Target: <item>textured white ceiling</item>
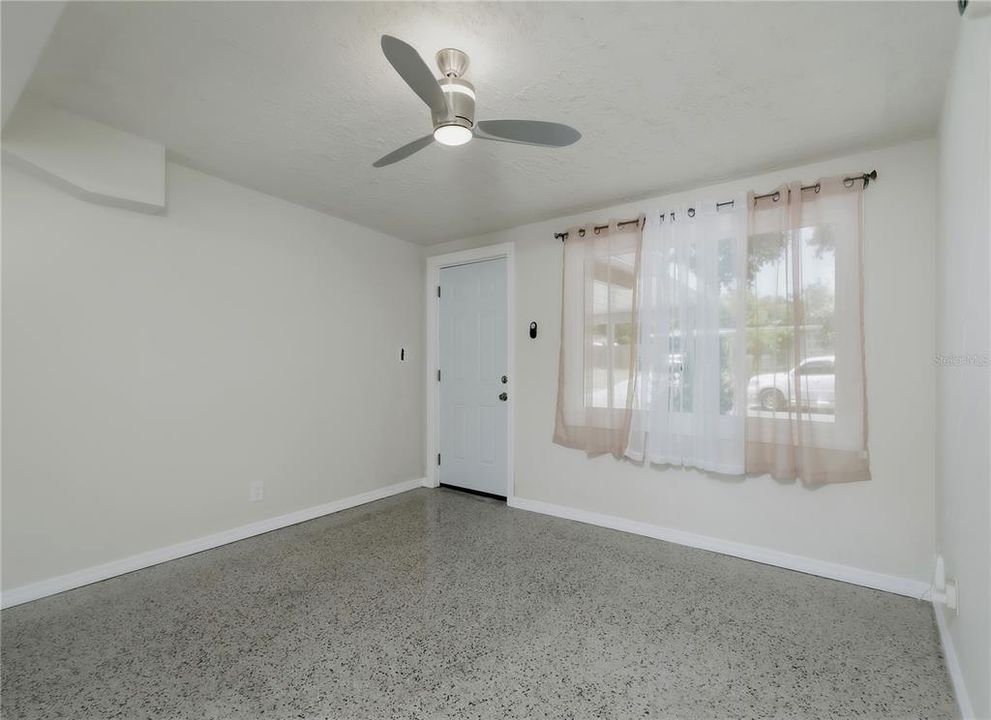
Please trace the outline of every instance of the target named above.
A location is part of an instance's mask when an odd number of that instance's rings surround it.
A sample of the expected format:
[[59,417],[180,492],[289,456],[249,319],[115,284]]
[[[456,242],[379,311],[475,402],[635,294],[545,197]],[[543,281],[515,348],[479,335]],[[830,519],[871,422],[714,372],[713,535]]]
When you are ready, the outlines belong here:
[[[810,3],[461,3],[74,2],[66,10],[32,80],[29,90],[69,109],[167,145],[174,158],[196,169],[419,243],[430,244],[849,151],[929,135],[935,126],[957,22],[955,3],[882,2]],[[388,65],[378,46],[384,32],[412,42],[433,68],[433,54],[444,45],[461,48],[472,56],[468,78],[477,85],[477,119],[520,118],[566,122],[584,133],[580,143],[560,150],[477,141],[456,149],[435,145],[396,165],[373,170],[374,159],[430,131],[429,111]]]

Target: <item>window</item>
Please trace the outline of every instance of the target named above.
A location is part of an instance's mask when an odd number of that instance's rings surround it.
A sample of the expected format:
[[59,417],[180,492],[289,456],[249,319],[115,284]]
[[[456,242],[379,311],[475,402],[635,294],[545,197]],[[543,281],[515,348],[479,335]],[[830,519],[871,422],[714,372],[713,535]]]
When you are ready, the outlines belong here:
[[645,228],[641,280],[641,303],[640,384],[627,455],[636,460],[693,467],[725,473],[744,472],[744,365],[742,334],[745,310],[742,278],[746,246],[746,213],[742,202],[722,211],[713,203],[700,203],[648,220]]
[[639,224],[622,225],[612,223],[606,227],[587,226],[569,230],[564,247],[562,326],[558,397],[554,440],[557,444],[582,449],[591,454],[608,453],[621,457],[627,444],[637,374],[638,312],[638,282],[642,228]]
[[673,464],[730,474],[762,474],[814,484],[869,479],[863,334],[861,206],[863,185],[843,178],[830,178],[807,188],[796,182],[773,193],[727,203],[699,203],[650,216],[634,228],[588,226],[570,230],[565,243],[560,371],[555,443],[660,464]]
[[607,249],[595,263],[596,271],[592,280],[591,355],[591,373],[586,376],[587,385],[584,389],[582,401],[587,408],[611,408],[624,405],[630,388],[630,371],[634,341],[634,298],[636,251],[632,248],[623,247],[618,252]]
[[801,227],[796,231],[797,243],[793,241],[791,231],[769,233],[751,236],[748,243],[748,281],[749,291],[747,321],[748,362],[749,366],[748,409],[755,416],[798,410],[804,413],[808,421],[833,422],[834,396],[832,385],[821,377],[833,375],[835,311],[835,239],[828,226]]
[[750,199],[747,275],[747,471],[814,484],[869,479],[864,365],[861,248],[861,186],[848,185],[838,178],[822,181],[805,190],[797,183],[779,189],[774,195]]

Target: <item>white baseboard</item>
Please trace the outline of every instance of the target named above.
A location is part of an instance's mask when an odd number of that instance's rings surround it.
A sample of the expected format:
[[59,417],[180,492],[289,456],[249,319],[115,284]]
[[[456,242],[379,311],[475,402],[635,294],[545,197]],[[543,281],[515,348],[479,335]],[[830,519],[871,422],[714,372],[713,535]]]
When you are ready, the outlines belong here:
[[933,607],[940,639],[948,671],[956,697],[961,716],[965,720],[971,720],[975,718],[975,713],[967,691],[960,664],[946,620],[943,609],[939,604],[933,603]]
[[927,582],[887,575],[875,572],[749,545],[592,512],[513,496],[506,503],[511,507],[654,538],[682,545],[706,550],[788,569],[920,599],[929,591],[930,586]]
[[242,526],[218,533],[143,553],[16,588],[3,592],[0,606],[7,608],[155,565],[278,529],[293,525],[424,486],[426,478],[416,478],[332,502],[312,507]]

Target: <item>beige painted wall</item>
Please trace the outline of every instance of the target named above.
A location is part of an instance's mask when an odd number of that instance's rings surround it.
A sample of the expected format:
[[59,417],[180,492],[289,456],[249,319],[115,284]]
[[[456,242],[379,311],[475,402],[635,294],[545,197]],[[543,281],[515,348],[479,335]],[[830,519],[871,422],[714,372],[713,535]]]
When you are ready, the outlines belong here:
[[[181,167],[169,164],[169,210],[159,217],[87,203],[9,167],[3,170],[3,387],[2,586],[8,589],[422,476],[423,280],[419,247]],[[248,503],[249,483],[264,481],[265,500]],[[399,363],[400,347],[407,347],[409,361]]]
[[[962,19],[959,42],[946,95],[940,134],[939,204],[940,216],[937,249],[937,352],[947,357],[987,357],[989,350],[989,246],[991,231],[989,170],[991,103],[991,17],[975,19]],[[976,718],[991,718],[991,498],[991,476],[989,408],[991,401],[988,365],[968,363],[941,366],[936,370],[937,431],[937,548],[944,558],[947,576],[959,582],[959,613],[942,611],[959,661],[967,695]]]
[[[934,411],[933,386],[935,141],[927,140],[717,185],[697,191],[614,207],[427,248],[428,255],[501,242],[516,243],[516,363],[512,389],[515,401],[515,492],[521,497],[634,520],[919,581],[931,580],[934,542]],[[869,482],[811,489],[770,479],[724,477],[675,468],[642,467],[606,456],[595,459],[552,444],[559,349],[562,248],[552,235],[573,223],[631,217],[641,210],[664,208],[680,199],[724,198],[737,191],[771,189],[782,181],[877,169],[880,179],[868,189],[866,204],[866,321],[872,469],[875,478]],[[531,320],[539,323],[539,339],[530,341],[526,332]]]

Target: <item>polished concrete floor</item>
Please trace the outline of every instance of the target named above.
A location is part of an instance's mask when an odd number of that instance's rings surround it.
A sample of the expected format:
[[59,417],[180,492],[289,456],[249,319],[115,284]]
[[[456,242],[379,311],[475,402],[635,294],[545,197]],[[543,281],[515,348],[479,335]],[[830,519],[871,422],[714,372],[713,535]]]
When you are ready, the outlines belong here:
[[951,718],[956,714],[930,606],[919,601],[609,530],[510,509],[500,502],[451,491],[422,489],[2,612],[2,718],[197,718],[692,718]]

